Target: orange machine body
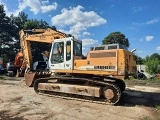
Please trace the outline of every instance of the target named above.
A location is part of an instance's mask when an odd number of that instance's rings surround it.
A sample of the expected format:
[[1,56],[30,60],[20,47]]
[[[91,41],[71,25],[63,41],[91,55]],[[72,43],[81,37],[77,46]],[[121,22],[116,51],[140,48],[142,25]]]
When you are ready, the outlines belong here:
[[112,50],[102,50],[94,51],[94,50],[89,52],[86,59],[75,59],[74,62],[74,66],[73,70],[56,70],[56,72],[69,73],[90,74],[95,75],[111,76],[117,78],[124,79],[129,77],[127,76],[134,75],[136,72],[136,64],[135,57],[133,54],[133,53],[123,49],[114,49]]

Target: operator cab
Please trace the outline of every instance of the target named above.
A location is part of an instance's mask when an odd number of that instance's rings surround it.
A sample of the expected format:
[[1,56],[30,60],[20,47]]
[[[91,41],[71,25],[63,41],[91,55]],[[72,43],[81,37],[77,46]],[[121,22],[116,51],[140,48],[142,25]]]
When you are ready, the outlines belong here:
[[54,72],[54,70],[59,70],[57,69],[62,70],[63,68],[63,70],[67,69],[65,70],[72,70],[73,68],[73,61],[75,56],[77,57],[81,57],[82,55],[82,41],[78,40],[73,37],[67,37],[69,38],[56,39],[53,41],[51,50],[49,60],[49,65],[51,72]]

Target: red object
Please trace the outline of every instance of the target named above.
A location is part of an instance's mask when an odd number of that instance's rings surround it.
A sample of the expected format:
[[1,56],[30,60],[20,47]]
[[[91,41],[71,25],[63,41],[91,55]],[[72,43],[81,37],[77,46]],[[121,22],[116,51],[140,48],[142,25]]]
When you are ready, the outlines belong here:
[[154,77],[159,78],[160,78],[160,73],[157,73],[159,74],[155,74],[157,75]]
[[26,65],[23,59],[23,53],[22,52],[18,52],[16,56],[14,61],[14,65],[15,67],[20,69],[20,67],[23,71],[25,69]]

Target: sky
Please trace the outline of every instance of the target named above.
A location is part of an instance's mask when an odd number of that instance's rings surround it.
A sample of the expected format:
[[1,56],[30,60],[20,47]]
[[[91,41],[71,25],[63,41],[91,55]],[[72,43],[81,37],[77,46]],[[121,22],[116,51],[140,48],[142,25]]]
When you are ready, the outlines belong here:
[[89,51],[90,47],[97,46],[101,44],[103,39],[111,33],[114,32],[120,32],[125,35],[126,38],[128,38],[130,45],[128,49],[132,50],[136,48],[135,54],[143,58],[151,55],[154,53],[160,54],[160,0],[98,0],[40,0],[0,0],[0,4],[3,4],[7,16],[13,15],[17,16],[19,12],[23,11],[27,14],[29,19],[34,19],[43,20],[49,23],[50,26],[55,26],[58,30],[67,34],[71,34],[82,41],[83,47],[83,53],[84,55]]

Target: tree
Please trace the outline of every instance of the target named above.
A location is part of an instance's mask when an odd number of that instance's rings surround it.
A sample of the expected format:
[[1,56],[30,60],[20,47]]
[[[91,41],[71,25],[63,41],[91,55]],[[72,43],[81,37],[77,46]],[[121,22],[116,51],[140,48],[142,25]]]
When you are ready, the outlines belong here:
[[[28,15],[23,12],[21,12],[17,15],[19,16],[14,16],[13,13],[10,17],[11,22],[14,27],[14,29],[12,31],[12,38],[14,38],[14,45],[12,45],[11,44],[10,49],[14,49],[15,53],[14,55],[15,57],[15,54],[19,51],[20,47],[21,49],[20,44],[19,32],[22,28],[23,30],[24,24],[28,19]],[[14,57],[12,58],[14,59]]]
[[[14,29],[15,31],[15,26],[12,24],[11,19],[7,16],[6,15],[4,10],[4,6],[2,5],[0,5],[0,48],[1,46],[0,51],[0,55],[7,54],[7,56],[11,57],[7,59],[9,59],[13,57],[14,49],[11,47],[14,46],[14,39],[15,33]],[[6,62],[5,60],[4,62]]]
[[147,59],[147,62],[146,60],[145,64],[147,67],[147,72],[151,74],[158,73],[160,72],[160,69],[159,62],[158,58],[154,58],[154,59],[150,57],[151,58]]
[[154,53],[150,56],[146,56],[145,60],[145,64],[147,67],[147,72],[151,74],[158,73],[160,72],[160,55],[158,53]]
[[19,31],[24,28],[24,26],[25,22],[28,20],[28,15],[23,12],[21,12],[17,15],[19,16],[14,16],[13,13],[10,17],[11,20],[13,25],[14,25],[16,29],[15,34],[16,32],[16,38],[14,39],[19,40]]
[[149,57],[153,59],[158,59],[160,64],[160,55],[158,53],[154,53]]
[[7,46],[6,45],[8,41],[12,41],[10,34],[11,31],[10,31],[12,27],[12,25],[10,25],[10,21],[9,17],[6,16],[3,5],[0,5],[0,43],[1,47]]
[[[5,60],[7,60],[3,62],[8,62],[10,58],[10,61],[13,61],[17,52],[21,47],[20,44],[19,31],[22,29],[42,29],[49,28],[56,30],[56,27],[54,26],[50,27],[48,23],[46,21],[42,20],[32,19],[33,20],[28,19],[28,15],[23,12],[20,12],[18,16],[14,16],[13,13],[10,17],[6,16],[3,5],[0,5],[0,48],[0,56],[3,55],[7,56],[8,58],[5,57]],[[42,50],[50,50],[50,45],[43,43],[31,43],[31,45],[33,56],[35,56],[36,60],[38,60],[41,55],[42,57],[41,53],[44,51]]]
[[124,37],[126,36],[120,32],[114,32],[110,33],[107,37],[105,37],[103,41],[102,39],[102,44],[109,44],[118,43],[124,45],[125,47],[129,47],[130,44],[129,43],[128,38]]
[[136,59],[136,64],[141,64],[139,65],[144,64],[144,59],[140,57],[137,55],[135,55]]
[[29,30],[36,29],[44,29],[50,27],[48,23],[47,22],[42,20],[32,19],[33,20],[29,20],[24,23],[24,29],[31,29]]

